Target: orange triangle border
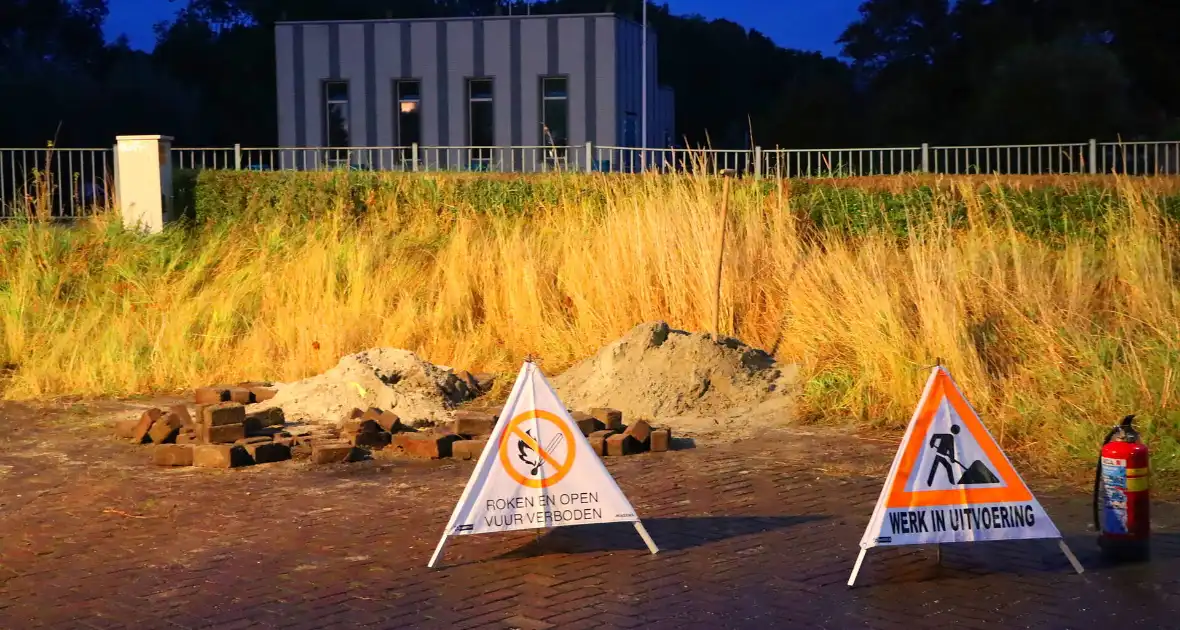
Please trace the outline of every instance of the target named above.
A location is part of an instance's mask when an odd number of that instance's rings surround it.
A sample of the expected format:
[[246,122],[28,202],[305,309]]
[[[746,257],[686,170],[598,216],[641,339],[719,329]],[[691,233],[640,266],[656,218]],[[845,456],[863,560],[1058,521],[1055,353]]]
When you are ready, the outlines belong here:
[[[1030,501],[1033,496],[949,375],[943,368],[938,367],[927,393],[919,403],[912,425],[912,429],[898,451],[898,465],[894,472],[885,503],[886,509],[1004,503]],[[949,402],[992,465],[1005,487],[974,488],[916,491],[906,491],[905,486],[910,477],[930,426],[944,397]]]

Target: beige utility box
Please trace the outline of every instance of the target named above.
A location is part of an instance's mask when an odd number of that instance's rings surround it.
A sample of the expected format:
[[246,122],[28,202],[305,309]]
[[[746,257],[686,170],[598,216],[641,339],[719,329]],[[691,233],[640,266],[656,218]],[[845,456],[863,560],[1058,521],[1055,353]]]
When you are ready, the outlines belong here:
[[172,137],[156,135],[117,136],[117,198],[124,226],[130,229],[141,229],[153,233],[162,232],[165,224],[174,219],[171,155]]

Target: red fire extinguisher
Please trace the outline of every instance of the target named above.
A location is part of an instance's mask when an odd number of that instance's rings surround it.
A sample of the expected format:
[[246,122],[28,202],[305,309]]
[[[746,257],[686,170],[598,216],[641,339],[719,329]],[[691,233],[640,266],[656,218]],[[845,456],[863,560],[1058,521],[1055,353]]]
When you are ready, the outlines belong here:
[[1096,471],[1093,498],[1094,522],[1099,535],[1098,542],[1104,556],[1116,560],[1142,560],[1148,558],[1150,547],[1149,450],[1140,440],[1139,433],[1131,426],[1135,415],[1128,415],[1108,433],[1103,443]]

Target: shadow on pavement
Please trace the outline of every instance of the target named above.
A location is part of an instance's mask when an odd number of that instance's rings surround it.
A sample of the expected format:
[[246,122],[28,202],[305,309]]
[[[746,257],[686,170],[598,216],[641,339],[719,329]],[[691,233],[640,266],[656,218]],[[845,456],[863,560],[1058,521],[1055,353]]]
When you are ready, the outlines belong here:
[[[641,521],[661,552],[685,550],[732,538],[781,529],[827,518],[822,516],[777,516],[750,517],[704,516],[657,518],[646,518]],[[549,530],[536,540],[497,557],[502,559],[528,557],[550,553],[582,553],[604,551],[647,550],[645,544],[632,523],[612,523],[596,525],[560,527]]]

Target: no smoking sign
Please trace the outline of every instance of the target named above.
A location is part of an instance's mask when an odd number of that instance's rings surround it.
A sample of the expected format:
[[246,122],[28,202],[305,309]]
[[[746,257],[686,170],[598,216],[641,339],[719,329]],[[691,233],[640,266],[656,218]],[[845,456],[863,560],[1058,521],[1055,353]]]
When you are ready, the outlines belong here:
[[509,422],[499,449],[499,459],[506,473],[517,482],[529,488],[547,488],[560,482],[573,467],[576,457],[576,441],[567,424],[555,415],[545,410],[531,410],[516,416]]

